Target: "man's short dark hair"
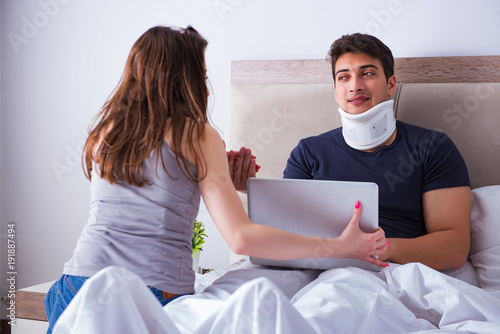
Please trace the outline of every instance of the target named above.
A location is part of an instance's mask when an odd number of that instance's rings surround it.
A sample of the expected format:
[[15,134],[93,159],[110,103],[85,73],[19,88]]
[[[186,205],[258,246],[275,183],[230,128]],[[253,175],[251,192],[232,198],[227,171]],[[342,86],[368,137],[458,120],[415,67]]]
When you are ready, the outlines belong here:
[[345,35],[333,42],[330,49],[329,54],[331,60],[332,72],[334,81],[335,83],[335,67],[337,59],[342,55],[346,53],[363,53],[368,55],[373,58],[377,59],[381,62],[387,81],[394,73],[394,59],[391,50],[377,38],[367,34],[356,33]]

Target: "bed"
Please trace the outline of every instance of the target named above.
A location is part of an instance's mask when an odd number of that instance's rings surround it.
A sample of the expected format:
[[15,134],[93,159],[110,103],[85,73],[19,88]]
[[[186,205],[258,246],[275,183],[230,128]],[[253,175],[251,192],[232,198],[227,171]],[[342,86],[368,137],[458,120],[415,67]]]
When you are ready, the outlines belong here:
[[[54,333],[400,333],[500,333],[500,131],[500,56],[396,58],[397,91],[394,97],[396,118],[406,122],[446,132],[459,148],[468,166],[472,184],[473,204],[471,219],[471,247],[469,259],[463,269],[438,272],[416,262],[404,265],[392,264],[378,273],[357,268],[341,268],[324,271],[260,267],[243,258],[225,268],[218,268],[205,275],[197,274],[195,295],[181,297],[162,308],[138,276],[122,268],[109,267],[90,278],[57,323]],[[285,60],[281,61],[236,61],[232,62],[230,146],[234,148],[250,147],[262,167],[258,177],[281,177],[288,155],[299,139],[338,127],[340,123],[334,100],[330,66],[327,60]]]

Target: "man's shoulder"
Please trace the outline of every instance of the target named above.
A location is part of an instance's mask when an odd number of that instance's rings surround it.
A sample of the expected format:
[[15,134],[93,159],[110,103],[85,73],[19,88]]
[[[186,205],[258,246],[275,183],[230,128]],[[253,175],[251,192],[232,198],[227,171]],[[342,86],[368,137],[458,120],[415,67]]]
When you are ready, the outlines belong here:
[[322,141],[334,138],[342,131],[342,128],[340,127],[317,135],[311,136],[301,139],[302,144],[303,143],[313,143]]
[[440,137],[442,136],[447,137],[447,135],[443,132],[438,129],[431,129],[416,125],[403,122],[398,120],[397,123],[397,127],[402,130],[408,135],[412,137],[416,137],[427,136],[433,137],[437,136]]
[[410,148],[435,152],[442,152],[447,151],[456,147],[451,138],[445,133],[439,129],[430,129],[406,123],[400,122],[398,125],[398,134],[401,133],[403,141],[408,144],[401,146]]

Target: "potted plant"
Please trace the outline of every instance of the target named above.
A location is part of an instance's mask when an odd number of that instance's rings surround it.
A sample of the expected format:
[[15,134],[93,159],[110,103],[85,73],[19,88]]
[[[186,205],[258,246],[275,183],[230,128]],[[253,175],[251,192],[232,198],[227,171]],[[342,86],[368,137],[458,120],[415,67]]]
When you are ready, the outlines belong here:
[[199,262],[200,257],[201,253],[200,253],[203,249],[203,245],[205,242],[205,237],[207,237],[203,223],[200,221],[195,220],[193,224],[192,250],[193,258],[194,256],[193,263],[193,270],[198,273],[200,273]]

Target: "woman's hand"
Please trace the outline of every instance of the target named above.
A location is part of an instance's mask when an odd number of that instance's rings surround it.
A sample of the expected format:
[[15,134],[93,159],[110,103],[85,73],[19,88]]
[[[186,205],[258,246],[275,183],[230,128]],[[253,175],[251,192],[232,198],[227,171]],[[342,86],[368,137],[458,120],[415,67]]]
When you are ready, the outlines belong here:
[[376,258],[382,255],[387,251],[388,243],[384,231],[379,227],[374,233],[366,233],[361,230],[359,226],[359,222],[362,210],[360,202],[356,202],[352,218],[347,226],[338,238],[339,243],[338,252],[338,257],[360,259],[379,266],[384,267],[389,266],[384,262]]
[[247,192],[247,179],[251,177],[255,177],[260,168],[255,161],[256,157],[251,154],[251,150],[243,147],[238,152],[232,151],[227,152],[227,156],[230,175],[236,190],[243,192]]

